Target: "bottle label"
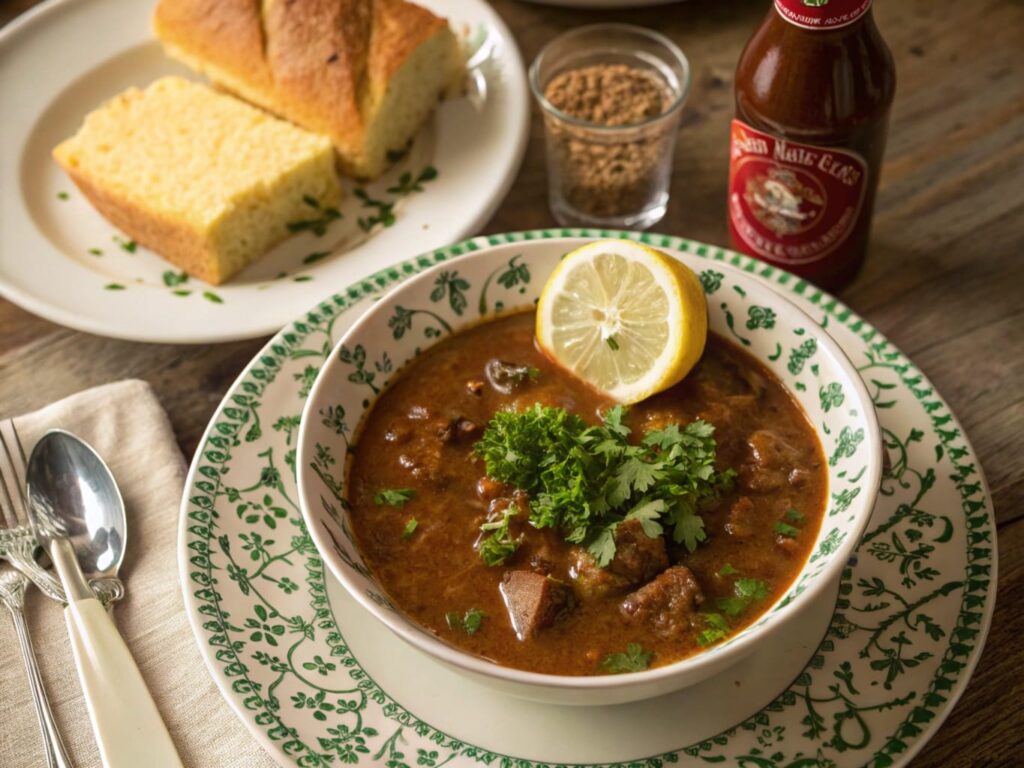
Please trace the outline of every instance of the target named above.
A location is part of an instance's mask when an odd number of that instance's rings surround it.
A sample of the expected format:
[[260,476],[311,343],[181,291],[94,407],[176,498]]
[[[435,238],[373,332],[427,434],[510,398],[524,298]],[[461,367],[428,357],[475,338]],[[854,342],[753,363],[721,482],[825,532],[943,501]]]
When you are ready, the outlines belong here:
[[838,28],[852,23],[865,14],[871,7],[872,0],[775,0],[775,8],[783,18],[796,25],[806,29],[823,30]]
[[867,164],[860,155],[846,150],[796,143],[757,130],[734,118],[731,130],[729,190],[729,224],[735,242],[741,243],[749,253],[784,266],[806,264],[820,260],[836,250],[848,239],[858,220],[867,187]]

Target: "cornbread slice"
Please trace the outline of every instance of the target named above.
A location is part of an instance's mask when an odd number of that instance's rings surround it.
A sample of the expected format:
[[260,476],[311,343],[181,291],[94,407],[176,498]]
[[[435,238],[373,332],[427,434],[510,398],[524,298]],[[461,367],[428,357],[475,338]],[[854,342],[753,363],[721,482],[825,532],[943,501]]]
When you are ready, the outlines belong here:
[[152,27],[170,55],[206,75],[225,89],[296,124],[332,138],[344,173],[360,178],[376,178],[389,166],[389,155],[403,151],[465,65],[460,47],[446,20],[407,0],[193,0],[158,0]]
[[319,217],[311,202],[324,209],[338,205],[341,197],[331,142],[326,137],[316,136],[206,86],[169,76],[141,90],[129,89],[88,115],[78,133],[55,148],[52,155],[92,204],[119,229],[191,275],[219,285],[290,234],[287,223]]

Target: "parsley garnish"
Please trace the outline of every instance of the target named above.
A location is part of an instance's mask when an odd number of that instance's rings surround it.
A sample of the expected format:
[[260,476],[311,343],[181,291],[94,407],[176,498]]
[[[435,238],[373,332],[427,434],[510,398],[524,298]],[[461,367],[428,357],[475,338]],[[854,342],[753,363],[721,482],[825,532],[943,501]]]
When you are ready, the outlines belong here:
[[785,514],[785,518],[793,522],[799,523],[804,520],[804,516],[801,512],[794,508],[789,508]]
[[477,549],[485,566],[496,566],[505,563],[516,551],[520,543],[520,539],[512,539],[509,527],[510,520],[519,513],[518,507],[514,504],[510,504],[504,511],[502,519],[483,523],[480,527],[481,532],[492,532],[490,536],[481,539]]
[[387,193],[392,194],[407,195],[413,192],[419,192],[423,191],[422,183],[430,181],[436,178],[438,174],[437,170],[433,166],[427,165],[414,179],[411,172],[407,171],[403,172],[400,177],[397,185],[387,188]]
[[312,231],[315,236],[320,237],[325,234],[330,223],[338,219],[342,218],[342,214],[336,208],[330,207],[322,208],[318,199],[305,194],[302,199],[305,204],[320,214],[317,218],[307,219],[290,222],[285,225],[290,232],[295,233],[303,231]]
[[483,620],[486,616],[484,612],[476,608],[470,608],[461,618],[457,612],[451,611],[446,613],[445,618],[449,628],[453,630],[460,629],[464,631],[469,635],[475,634],[480,628]]
[[700,615],[704,622],[706,628],[699,633],[697,637],[697,642],[704,647],[718,642],[727,636],[729,629],[729,625],[725,618],[719,614],[715,613],[704,613]]
[[606,342],[609,347],[612,351],[618,351],[620,348],[616,338],[613,335],[606,338]]
[[719,571],[719,575],[723,577],[736,574],[738,572],[730,563],[725,563]]
[[371,208],[376,209],[376,214],[358,218],[358,224],[364,232],[368,231],[378,224],[388,227],[392,226],[396,220],[393,210],[395,203],[371,198],[364,189],[358,188],[354,190],[354,196],[361,201],[363,208]]
[[382,489],[376,492],[374,496],[374,500],[377,505],[385,505],[400,508],[407,502],[416,496],[415,489]]
[[304,257],[302,263],[308,265],[316,262],[330,255],[330,252],[313,252]]
[[129,253],[135,253],[137,250],[137,243],[133,240],[127,240],[115,234],[112,238],[113,242],[117,243],[121,248],[123,250]]
[[163,271],[162,279],[164,284],[169,287],[173,287],[188,282],[189,276],[184,271],[178,272],[171,270]]
[[643,650],[639,643],[628,643],[625,653],[612,653],[605,656],[599,664],[599,669],[604,672],[614,674],[636,672],[642,671],[647,669],[654,654]]
[[57,194],[57,198],[63,201],[69,200],[70,196],[67,192],[63,191],[59,191]]
[[734,596],[719,598],[716,602],[717,607],[729,617],[734,618],[743,613],[751,603],[764,600],[768,596],[767,584],[762,580],[750,578],[738,578],[734,585]]
[[706,537],[700,511],[732,483],[733,471],[717,472],[714,467],[716,445],[711,424],[698,420],[682,428],[675,424],[647,433],[639,445],[630,444],[622,406],[608,409],[601,426],[587,426],[582,419],[559,408],[536,406],[524,412],[499,411],[474,449],[485,459],[488,476],[516,487],[531,495],[529,521],[537,528],[557,527],[569,542],[584,545],[603,568],[615,555],[614,528],[625,519],[639,519],[647,536],[656,537],[668,529],[672,539],[693,551]]
[[794,538],[800,533],[799,529],[786,523],[780,521],[775,523],[774,528],[775,532],[785,537]]
[[409,539],[418,527],[418,522],[416,518],[410,518],[406,524],[403,530],[402,535],[402,539]]

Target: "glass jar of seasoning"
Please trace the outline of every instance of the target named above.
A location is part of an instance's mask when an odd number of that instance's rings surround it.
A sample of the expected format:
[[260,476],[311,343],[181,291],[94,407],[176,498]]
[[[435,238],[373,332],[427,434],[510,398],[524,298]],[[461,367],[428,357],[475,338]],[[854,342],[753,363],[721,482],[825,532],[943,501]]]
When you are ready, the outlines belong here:
[[601,24],[577,28],[555,39],[542,50],[530,68],[530,86],[541,108],[545,126],[550,209],[558,224],[565,226],[588,226],[645,229],[661,219],[666,213],[676,135],[690,83],[689,61],[669,39],[649,30],[624,24]]
[[800,275],[829,290],[837,290],[853,280],[865,258],[873,206],[885,144],[889,112],[896,86],[893,59],[874,22],[870,0],[775,0],[766,18],[747,44],[739,60],[735,81],[736,113],[731,132],[728,216],[733,247]]

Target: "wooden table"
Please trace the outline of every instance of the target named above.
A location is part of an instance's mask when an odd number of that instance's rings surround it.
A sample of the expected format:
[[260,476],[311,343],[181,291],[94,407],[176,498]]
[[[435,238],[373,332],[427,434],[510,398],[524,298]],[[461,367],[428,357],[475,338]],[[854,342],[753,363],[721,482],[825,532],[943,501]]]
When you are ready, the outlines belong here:
[[[893,340],[928,375],[959,416],[980,457],[990,483],[999,529],[999,589],[995,618],[983,658],[961,702],[915,763],[920,766],[964,765],[969,746],[973,765],[1009,765],[1019,761],[1024,739],[1024,611],[1017,604],[1024,596],[1024,204],[1024,6],[1011,0],[936,3],[932,0],[885,0],[876,4],[877,21],[895,56],[899,80],[869,262],[856,283],[841,298]],[[685,49],[694,67],[693,86],[676,155],[672,197],[667,217],[655,229],[713,243],[728,243],[724,209],[727,169],[727,126],[732,114],[732,72],[742,46],[764,13],[766,0],[695,0],[666,8],[624,12],[571,11],[497,0],[494,4],[516,35],[526,62],[554,35],[575,25],[599,21],[626,21],[661,29]],[[84,388],[130,376],[150,381],[167,407],[185,456],[190,456],[224,391],[265,340],[208,346],[163,346],[110,340],[57,327],[0,299],[0,413],[10,416]],[[535,113],[527,157],[509,196],[484,229],[485,233],[552,226],[548,209],[540,119]],[[34,4],[32,0],[0,0],[0,24]]]

